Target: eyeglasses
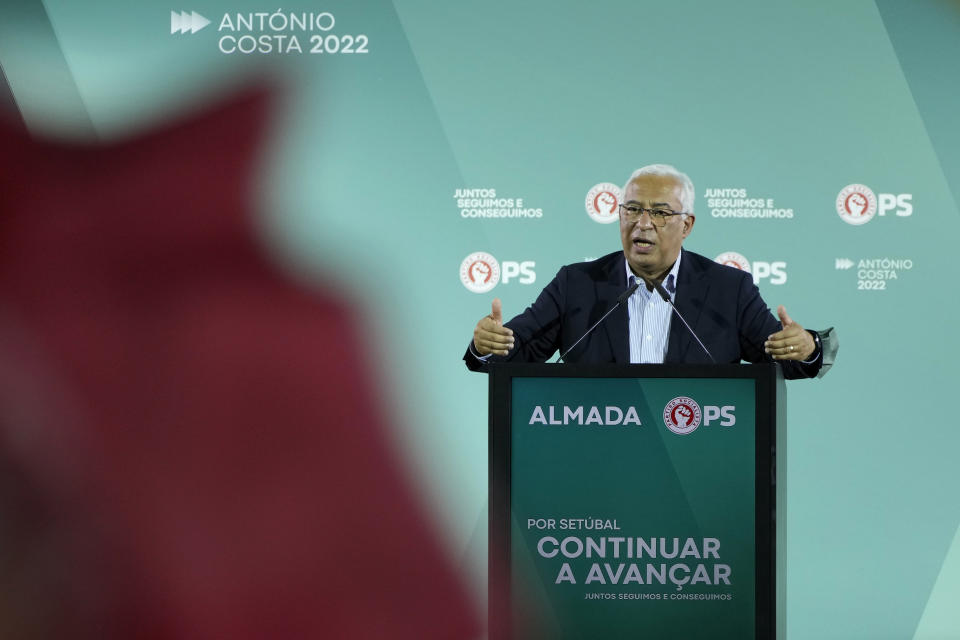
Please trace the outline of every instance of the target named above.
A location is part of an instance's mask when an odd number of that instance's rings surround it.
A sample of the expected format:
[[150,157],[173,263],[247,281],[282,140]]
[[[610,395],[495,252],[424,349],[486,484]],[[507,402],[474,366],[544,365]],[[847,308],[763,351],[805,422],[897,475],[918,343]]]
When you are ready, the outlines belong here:
[[620,204],[619,207],[621,216],[628,221],[632,223],[638,221],[644,212],[649,214],[652,224],[658,227],[663,227],[671,216],[685,215],[685,213],[674,212],[668,209],[654,209],[644,208],[633,205],[628,205]]

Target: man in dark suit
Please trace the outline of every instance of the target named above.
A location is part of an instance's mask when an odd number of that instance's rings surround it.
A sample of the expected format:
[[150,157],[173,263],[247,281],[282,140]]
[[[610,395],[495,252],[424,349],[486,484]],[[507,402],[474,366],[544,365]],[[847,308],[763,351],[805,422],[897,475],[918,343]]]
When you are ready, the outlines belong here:
[[[625,186],[620,211],[620,231],[623,249],[598,260],[564,266],[530,307],[504,325],[500,300],[494,299],[491,313],[479,321],[464,359],[470,370],[484,370],[488,361],[543,362],[559,351],[567,362],[676,363],[726,363],[780,361],[787,378],[813,377],[826,371],[820,333],[806,330],[791,319],[783,306],[778,307],[779,321],[770,313],[750,275],[681,248],[694,226],[694,189],[689,177],[668,165],[652,165],[636,170]],[[702,347],[653,288],[660,284],[703,343]],[[581,343],[574,345],[617,301],[634,282],[641,285]]]

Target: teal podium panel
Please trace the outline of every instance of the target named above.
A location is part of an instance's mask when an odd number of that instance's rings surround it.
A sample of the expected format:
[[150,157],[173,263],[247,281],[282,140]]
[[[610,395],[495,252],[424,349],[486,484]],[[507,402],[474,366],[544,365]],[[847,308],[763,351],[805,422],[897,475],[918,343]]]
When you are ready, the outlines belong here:
[[683,638],[774,638],[775,620],[774,458],[779,370],[775,365],[663,366],[504,365],[491,370],[491,632],[498,638]]

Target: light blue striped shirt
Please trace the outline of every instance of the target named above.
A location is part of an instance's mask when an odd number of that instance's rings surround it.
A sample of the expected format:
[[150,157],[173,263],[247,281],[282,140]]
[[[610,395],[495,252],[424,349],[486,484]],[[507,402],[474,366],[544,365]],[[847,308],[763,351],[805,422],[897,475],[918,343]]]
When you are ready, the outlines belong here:
[[[630,268],[629,263],[625,260],[628,286],[639,280],[640,286],[628,300],[630,363],[663,363],[667,351],[672,317],[672,307],[655,291],[649,291],[643,281],[635,276]],[[664,287],[670,295],[671,300],[675,300],[677,275],[681,258],[680,254],[663,282]]]

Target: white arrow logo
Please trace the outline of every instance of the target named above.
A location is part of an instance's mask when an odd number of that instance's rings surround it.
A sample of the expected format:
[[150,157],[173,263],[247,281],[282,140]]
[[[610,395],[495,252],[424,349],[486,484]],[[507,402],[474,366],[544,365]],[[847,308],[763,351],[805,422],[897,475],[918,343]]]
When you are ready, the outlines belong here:
[[840,270],[846,270],[851,268],[854,266],[854,262],[852,260],[845,258],[835,258],[835,269]]
[[171,11],[171,34],[178,33],[195,33],[210,24],[211,21],[194,11],[192,12],[183,11],[179,12]]

